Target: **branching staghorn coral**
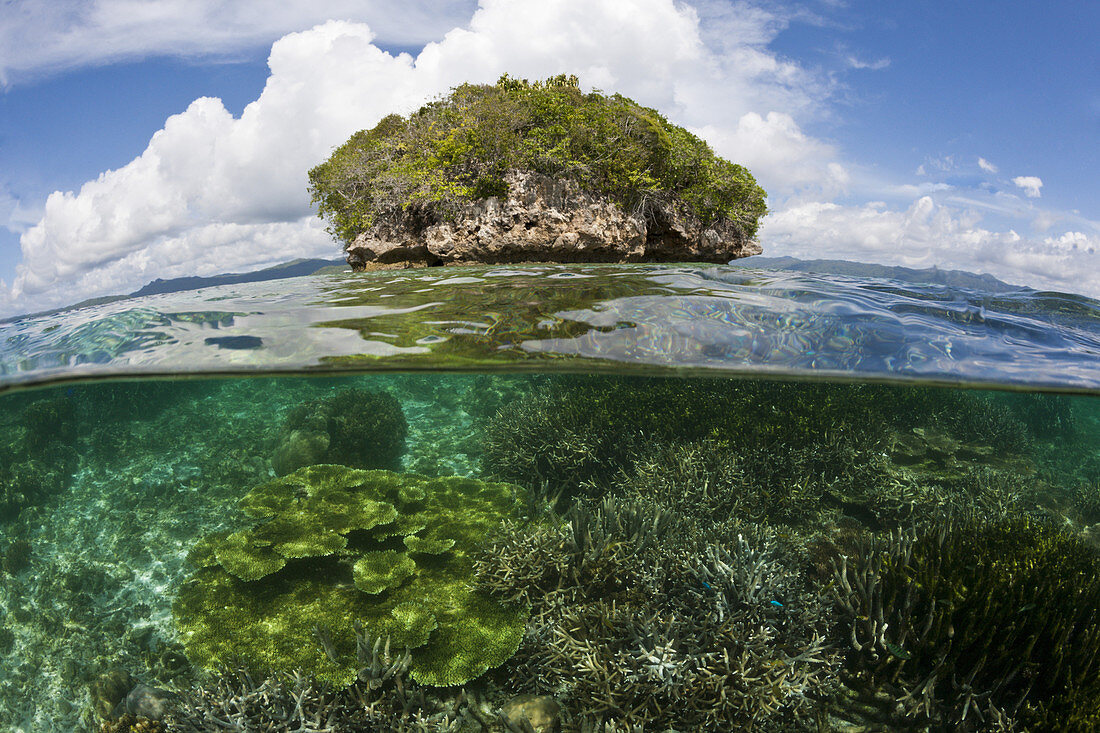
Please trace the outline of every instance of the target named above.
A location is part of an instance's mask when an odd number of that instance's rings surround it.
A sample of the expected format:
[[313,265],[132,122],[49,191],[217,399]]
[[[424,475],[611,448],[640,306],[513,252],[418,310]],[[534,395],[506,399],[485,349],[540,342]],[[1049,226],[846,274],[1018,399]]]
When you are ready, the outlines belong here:
[[653,505],[605,497],[601,503],[574,506],[564,527],[547,522],[518,531],[514,526],[478,563],[479,582],[497,592],[533,603],[533,613],[525,641],[505,670],[563,698],[581,730],[730,730],[753,725],[801,725],[811,717],[829,693],[837,656],[825,642],[831,616],[825,599],[811,590],[779,549],[774,533],[754,528],[729,545],[689,531],[678,516]]
[[[267,733],[355,733],[375,731],[383,733],[456,733],[476,723],[474,730],[488,729],[488,705],[466,690],[439,694],[405,678],[412,660],[409,650],[392,654],[389,639],[372,638],[356,623],[356,655],[360,669],[355,683],[345,688],[337,688],[298,672],[257,679],[242,665],[227,666],[215,673],[210,681],[181,695],[169,717],[167,731],[183,733],[208,733],[212,731],[263,731]],[[322,628],[318,637],[327,636]]]
[[895,724],[940,725],[963,731],[1016,726],[1038,730],[1092,730],[1100,720],[1100,617],[1100,564],[1094,552],[1075,537],[1036,520],[1017,515],[991,521],[973,517],[952,520],[937,527],[864,540],[854,556],[835,563],[834,599],[846,621],[849,685],[869,695],[885,693],[901,711]]

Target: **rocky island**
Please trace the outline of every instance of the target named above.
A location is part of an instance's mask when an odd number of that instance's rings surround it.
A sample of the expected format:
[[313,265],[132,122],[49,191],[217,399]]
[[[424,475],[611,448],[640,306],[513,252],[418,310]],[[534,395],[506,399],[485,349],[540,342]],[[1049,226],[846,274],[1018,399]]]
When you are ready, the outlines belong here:
[[391,113],[372,128],[358,132],[309,173],[311,199],[334,237],[341,240],[353,270],[453,264],[539,262],[722,262],[762,252],[755,240],[759,219],[766,213],[766,194],[746,168],[718,157],[703,140],[624,96],[581,91],[577,77],[563,75],[532,83],[504,76],[494,85],[465,84],[406,117]]

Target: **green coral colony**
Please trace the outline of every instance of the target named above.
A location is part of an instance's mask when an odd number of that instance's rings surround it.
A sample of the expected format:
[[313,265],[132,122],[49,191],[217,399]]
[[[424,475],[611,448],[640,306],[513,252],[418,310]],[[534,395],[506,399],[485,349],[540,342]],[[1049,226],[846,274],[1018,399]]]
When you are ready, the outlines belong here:
[[[424,684],[442,686],[459,685],[506,661],[518,647],[528,614],[526,606],[500,602],[473,588],[472,555],[484,536],[516,511],[515,486],[455,477],[436,478],[323,464],[308,467],[251,489],[239,503],[242,512],[261,522],[252,528],[206,538],[193,548],[190,560],[201,568],[183,586],[174,609],[183,642],[191,659],[208,666],[237,657],[258,669],[307,669],[335,685],[347,685],[357,677],[353,622],[360,622],[368,634],[412,650],[411,677]],[[332,630],[334,654],[328,657],[314,639],[319,630]]]

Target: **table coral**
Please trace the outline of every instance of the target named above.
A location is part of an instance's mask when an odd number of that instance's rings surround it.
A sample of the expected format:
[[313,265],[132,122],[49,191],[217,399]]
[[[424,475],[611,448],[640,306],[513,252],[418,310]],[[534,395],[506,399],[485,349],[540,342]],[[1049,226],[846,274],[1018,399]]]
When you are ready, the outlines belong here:
[[[189,556],[198,569],[183,585],[173,608],[183,643],[193,661],[208,668],[237,656],[259,670],[301,669],[341,686],[355,680],[353,621],[359,621],[372,636],[390,637],[395,646],[412,649],[411,677],[424,684],[443,686],[460,684],[507,660],[518,647],[529,611],[525,605],[505,605],[474,587],[471,554],[488,531],[516,512],[518,487],[457,477],[438,478],[318,464],[253,488],[238,504],[246,515],[262,520],[257,526],[226,535],[214,535],[198,541]],[[315,627],[332,629],[332,655],[327,654],[313,640]]]

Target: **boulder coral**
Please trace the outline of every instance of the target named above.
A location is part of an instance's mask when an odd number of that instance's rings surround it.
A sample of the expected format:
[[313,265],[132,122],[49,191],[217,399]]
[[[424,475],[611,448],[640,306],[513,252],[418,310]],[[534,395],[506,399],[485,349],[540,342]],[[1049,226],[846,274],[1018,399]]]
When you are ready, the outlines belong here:
[[448,686],[461,684],[506,661],[519,645],[530,609],[521,604],[505,604],[474,588],[472,554],[487,533],[516,512],[518,487],[457,477],[437,478],[317,464],[255,487],[239,501],[242,512],[260,522],[247,530],[209,536],[197,542],[188,557],[199,569],[182,585],[173,609],[181,639],[193,663],[210,668],[237,658],[258,671],[300,669],[332,684],[347,685],[356,678],[354,622],[359,622],[372,637],[388,637],[393,647],[411,649],[410,677],[425,685]]
[[329,463],[367,469],[399,469],[406,448],[407,424],[400,402],[389,392],[347,388],[327,398],[308,401],[294,408],[287,416],[272,457],[272,465],[277,475],[285,475],[307,465]]

